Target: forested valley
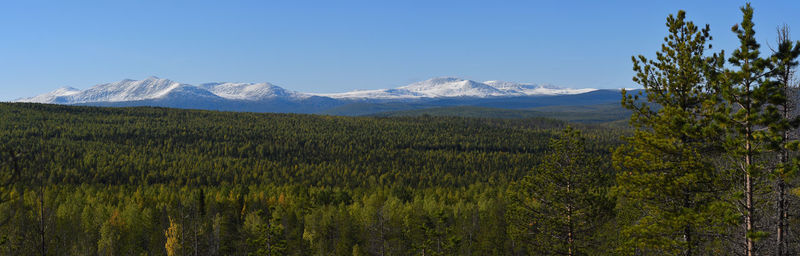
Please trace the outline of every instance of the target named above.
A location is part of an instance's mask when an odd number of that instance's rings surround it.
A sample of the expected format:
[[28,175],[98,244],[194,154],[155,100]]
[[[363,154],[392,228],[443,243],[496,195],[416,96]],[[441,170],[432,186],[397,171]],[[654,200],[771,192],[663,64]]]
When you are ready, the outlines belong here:
[[641,55],[633,58],[634,80],[645,89],[621,92],[622,106],[632,112],[628,127],[573,123],[544,118],[503,119],[432,116],[402,117],[344,117],[317,115],[243,113],[142,107],[110,108],[0,102],[0,255],[747,255],[800,255],[800,206],[797,171],[800,166],[800,143],[796,68],[800,45],[790,39],[788,27],[782,27],[769,48],[757,44],[750,5],[742,7],[742,21],[731,29],[742,45],[730,52],[712,50],[710,27],[694,25],[682,10],[666,19],[667,37],[653,59]]
[[[232,113],[154,108],[105,108],[28,104],[3,104],[0,110],[5,150],[4,181],[13,181],[3,193],[3,254],[38,254],[43,249],[49,254],[174,254],[178,255],[287,254],[381,254],[386,255],[427,254],[507,254],[525,244],[513,245],[507,232],[507,188],[512,181],[521,179],[542,161],[549,143],[567,124],[550,119],[484,119],[431,117],[409,118],[358,118],[284,114]],[[624,131],[582,126],[591,142],[586,144],[588,155],[608,157]]]

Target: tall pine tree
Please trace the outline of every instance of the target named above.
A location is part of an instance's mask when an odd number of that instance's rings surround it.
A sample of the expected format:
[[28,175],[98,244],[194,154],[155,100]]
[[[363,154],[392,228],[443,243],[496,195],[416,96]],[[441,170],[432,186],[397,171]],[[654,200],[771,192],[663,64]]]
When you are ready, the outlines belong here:
[[780,256],[788,255],[787,234],[790,207],[787,192],[790,178],[796,173],[796,165],[792,158],[792,148],[796,148],[797,144],[796,138],[790,136],[790,131],[797,128],[796,113],[796,106],[797,89],[793,76],[798,64],[798,56],[800,56],[800,42],[791,41],[788,25],[778,28],[777,45],[770,59],[772,69],[770,73],[772,85],[776,91],[770,102],[774,105],[774,110],[777,114],[777,120],[769,126],[771,132],[778,136],[773,136],[772,148],[777,152],[778,157],[773,174],[775,178],[775,230],[775,254]]
[[614,152],[613,161],[619,170],[614,194],[618,197],[619,219],[624,226],[621,231],[623,242],[619,254],[671,254],[694,255],[720,253],[717,246],[720,232],[725,226],[723,222],[730,213],[720,198],[724,191],[714,161],[720,151],[719,139],[722,130],[714,118],[719,106],[717,91],[721,68],[724,62],[723,53],[707,56],[704,51],[712,47],[708,43],[711,38],[708,24],[702,29],[686,19],[685,11],[680,11],[675,15],[669,15],[666,23],[669,33],[653,61],[641,55],[633,58],[635,75],[633,79],[645,89],[634,96],[623,90],[622,106],[632,111],[630,123],[635,129],[633,136],[626,138],[628,144],[620,147]]
[[733,205],[739,207],[741,225],[739,238],[743,249],[742,254],[748,256],[757,255],[757,243],[768,235],[762,228],[764,202],[759,195],[763,193],[766,175],[765,168],[767,163],[762,156],[770,150],[771,131],[765,128],[779,120],[775,107],[770,104],[770,100],[778,103],[781,92],[768,80],[768,60],[760,57],[760,47],[755,37],[752,7],[748,4],[741,8],[743,15],[741,23],[733,26],[732,30],[737,36],[740,42],[739,48],[735,49],[728,61],[736,68],[725,72],[726,82],[722,88],[722,95],[726,104],[727,114],[723,121],[728,129],[725,144],[728,155],[733,161],[727,165],[733,170],[734,184],[742,184],[735,191]]

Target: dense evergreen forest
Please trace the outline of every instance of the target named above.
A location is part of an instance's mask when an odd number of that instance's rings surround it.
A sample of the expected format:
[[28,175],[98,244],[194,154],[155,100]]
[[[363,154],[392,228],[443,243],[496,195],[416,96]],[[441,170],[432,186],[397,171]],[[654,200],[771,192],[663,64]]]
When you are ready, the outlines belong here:
[[[235,254],[393,254],[506,254],[525,247],[512,244],[506,231],[506,192],[509,182],[520,179],[541,162],[550,142],[567,124],[551,119],[489,119],[430,117],[408,118],[362,118],[283,114],[232,113],[154,108],[106,108],[29,104],[1,104],[0,108],[2,139],[6,147],[4,173],[20,175],[3,177],[13,182],[4,193],[3,255],[17,252],[57,254],[163,254],[169,251],[180,255]],[[623,131],[582,126],[591,142],[584,148],[592,155],[610,157],[610,149],[619,144]]]
[[798,176],[798,94],[794,73],[800,53],[800,44],[790,40],[788,27],[780,28],[774,46],[762,54],[754,32],[750,5],[742,7],[742,21],[731,29],[742,45],[730,53],[711,51],[710,28],[693,25],[682,11],[667,18],[668,34],[655,58],[633,57],[635,79],[645,90],[636,93],[622,92],[622,106],[631,112],[629,127],[573,123],[543,118],[506,119],[434,116],[398,117],[343,117],[290,114],[261,114],[151,108],[112,108],[0,103],[0,255],[748,255],[800,255],[800,233]]

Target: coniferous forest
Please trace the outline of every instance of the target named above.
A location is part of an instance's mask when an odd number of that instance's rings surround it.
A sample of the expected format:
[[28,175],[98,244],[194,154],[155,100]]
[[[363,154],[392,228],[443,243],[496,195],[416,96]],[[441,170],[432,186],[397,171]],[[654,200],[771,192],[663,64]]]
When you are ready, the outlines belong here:
[[[739,38],[737,49],[712,49],[711,27],[693,24],[682,10],[667,17],[664,43],[655,53],[633,57],[634,79],[644,90],[621,91],[621,106],[632,112],[628,127],[572,123],[544,118],[505,119],[432,116],[404,117],[343,117],[316,115],[240,113],[143,107],[111,108],[0,102],[0,255],[747,255],[800,255],[800,194],[797,171],[800,166],[800,117],[796,72],[800,43],[791,40],[788,26],[755,37],[752,7],[745,5],[740,22],[723,35]],[[769,37],[770,47],[757,43]]]

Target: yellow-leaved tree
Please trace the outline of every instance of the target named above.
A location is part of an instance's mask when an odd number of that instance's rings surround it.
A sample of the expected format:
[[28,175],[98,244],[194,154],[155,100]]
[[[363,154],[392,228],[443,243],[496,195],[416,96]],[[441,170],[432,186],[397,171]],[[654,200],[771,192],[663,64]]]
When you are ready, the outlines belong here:
[[170,216],[169,221],[170,224],[168,228],[165,232],[166,239],[165,248],[168,256],[182,255],[181,252],[182,247],[180,241],[181,225],[173,220]]

